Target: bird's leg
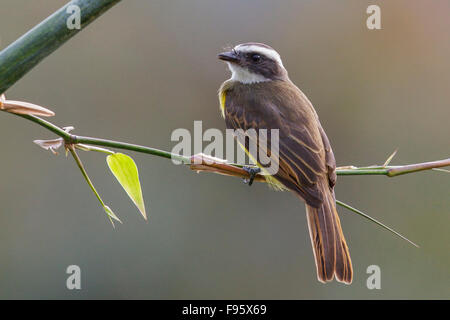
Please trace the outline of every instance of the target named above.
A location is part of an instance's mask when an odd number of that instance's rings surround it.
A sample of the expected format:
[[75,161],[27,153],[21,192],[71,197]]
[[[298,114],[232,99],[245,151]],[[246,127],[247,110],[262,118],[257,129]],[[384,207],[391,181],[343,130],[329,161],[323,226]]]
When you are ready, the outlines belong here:
[[244,183],[248,184],[250,186],[252,185],[256,175],[261,172],[261,169],[258,167],[245,166],[241,168],[251,176],[248,178],[244,178]]

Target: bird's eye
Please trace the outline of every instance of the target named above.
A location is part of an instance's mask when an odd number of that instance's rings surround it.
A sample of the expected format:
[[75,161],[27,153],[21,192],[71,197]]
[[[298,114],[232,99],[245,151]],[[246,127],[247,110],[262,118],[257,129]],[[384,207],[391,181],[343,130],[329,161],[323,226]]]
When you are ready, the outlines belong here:
[[258,54],[255,54],[251,55],[251,57],[252,61],[256,63],[261,61],[261,56]]

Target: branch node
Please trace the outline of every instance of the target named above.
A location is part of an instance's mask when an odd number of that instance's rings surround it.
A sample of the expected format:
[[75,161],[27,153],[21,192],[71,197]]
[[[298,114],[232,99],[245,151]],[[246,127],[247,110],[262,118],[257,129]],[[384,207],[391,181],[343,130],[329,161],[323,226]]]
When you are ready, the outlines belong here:
[[[198,172],[211,172],[223,175],[238,177],[245,179],[250,179],[250,174],[244,169],[231,164],[226,163],[226,160],[221,159],[205,155],[201,153],[191,156],[191,160],[190,169]],[[254,181],[265,182],[266,180],[262,174],[258,174],[254,177]]]

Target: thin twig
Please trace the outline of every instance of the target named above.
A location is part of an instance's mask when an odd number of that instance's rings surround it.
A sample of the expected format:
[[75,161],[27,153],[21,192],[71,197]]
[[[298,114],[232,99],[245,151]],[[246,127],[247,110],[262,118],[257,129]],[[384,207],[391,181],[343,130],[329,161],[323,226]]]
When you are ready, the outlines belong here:
[[337,200],[336,199],[336,203],[341,206],[363,217],[389,231],[397,236],[413,245],[418,248],[420,247],[415,243],[404,236],[398,232],[388,226],[373,218],[361,211],[341,201]]

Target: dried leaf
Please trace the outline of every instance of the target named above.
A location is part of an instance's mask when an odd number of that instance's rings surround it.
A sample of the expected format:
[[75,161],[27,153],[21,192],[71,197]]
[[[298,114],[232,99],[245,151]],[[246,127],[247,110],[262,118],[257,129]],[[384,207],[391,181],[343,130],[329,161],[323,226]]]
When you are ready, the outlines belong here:
[[104,204],[104,209],[110,219],[112,224],[113,224],[113,227],[115,227],[114,222],[111,220],[115,220],[122,224],[122,222],[114,213],[109,206],[105,205]]
[[73,126],[65,126],[67,127],[63,127],[63,130],[67,133],[69,133],[75,129]]
[[34,140],[33,142],[41,147],[46,150],[50,150],[53,154],[57,155],[58,153],[55,151],[58,149],[64,144],[64,140],[61,138],[57,138],[59,139],[47,140]]
[[18,114],[42,116],[46,117],[55,116],[54,112],[48,109],[28,102],[8,100],[3,100],[1,108],[7,112]]

